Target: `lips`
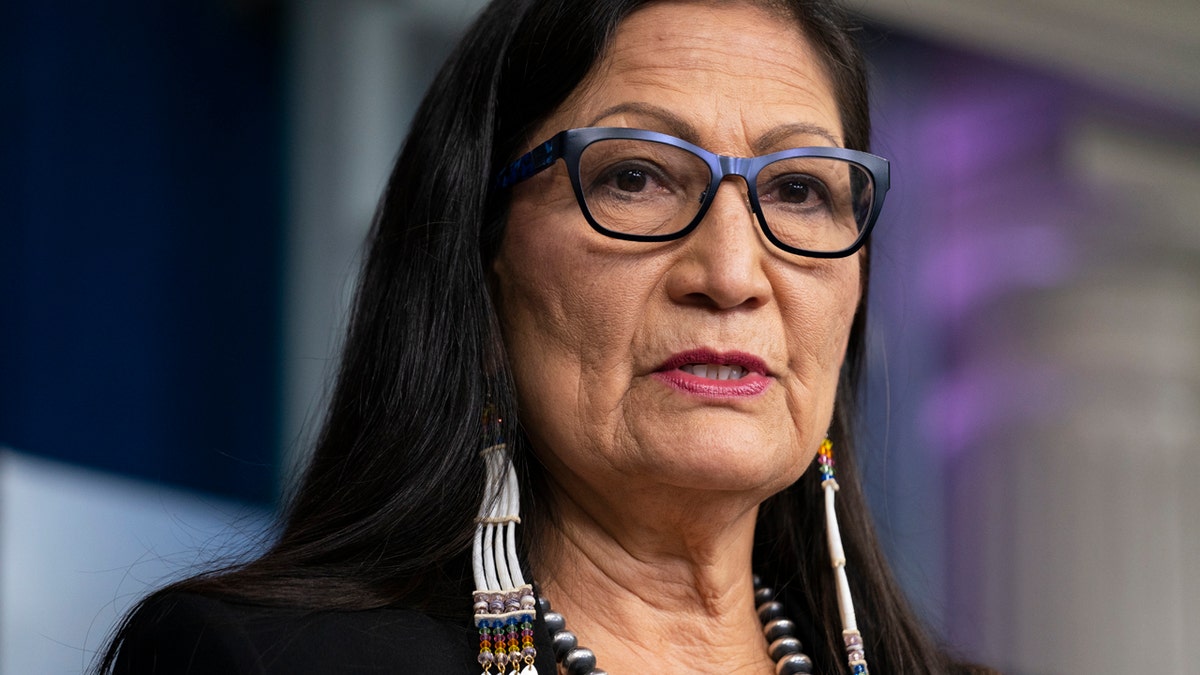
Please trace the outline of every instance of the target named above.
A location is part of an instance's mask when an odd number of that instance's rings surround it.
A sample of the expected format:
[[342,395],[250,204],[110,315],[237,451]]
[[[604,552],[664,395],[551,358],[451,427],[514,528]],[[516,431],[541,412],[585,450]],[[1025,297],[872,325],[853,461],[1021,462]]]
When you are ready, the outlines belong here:
[[701,349],[687,351],[674,355],[661,365],[652,376],[669,387],[681,392],[707,398],[744,398],[756,396],[764,392],[770,385],[772,380],[762,359],[742,352],[718,352],[714,350]]

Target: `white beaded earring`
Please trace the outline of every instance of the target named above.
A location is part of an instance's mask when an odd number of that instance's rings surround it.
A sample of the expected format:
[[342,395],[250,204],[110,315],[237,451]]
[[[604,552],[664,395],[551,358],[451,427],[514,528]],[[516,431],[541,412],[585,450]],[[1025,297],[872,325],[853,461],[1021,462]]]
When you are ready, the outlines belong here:
[[834,461],[832,455],[832,443],[827,437],[820,446],[818,459],[821,476],[821,484],[824,491],[826,514],[826,525],[832,565],[834,569],[837,589],[838,604],[843,626],[843,636],[849,666],[854,675],[868,675],[863,640],[857,626],[853,604],[845,568],[845,556],[835,509],[835,493],[840,489],[834,477]]
[[501,675],[507,672],[522,675],[538,675],[534,664],[537,653],[533,643],[533,630],[536,614],[533,587],[525,581],[518,558],[516,544],[516,526],[519,522],[520,496],[516,473],[501,434],[501,421],[490,405],[485,412],[485,448],[481,454],[486,466],[486,484],[477,522],[472,555],[474,582],[474,621],[480,636],[479,662],[484,675],[494,666]]

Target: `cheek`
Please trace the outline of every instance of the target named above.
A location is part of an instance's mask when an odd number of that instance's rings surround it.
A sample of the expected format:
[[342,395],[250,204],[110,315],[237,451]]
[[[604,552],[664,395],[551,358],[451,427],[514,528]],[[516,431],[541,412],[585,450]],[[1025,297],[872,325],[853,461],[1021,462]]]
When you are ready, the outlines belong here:
[[570,342],[574,340],[564,297],[570,287],[563,280],[570,274],[570,266],[565,263],[555,230],[565,231],[567,227],[555,228],[555,222],[565,220],[560,214],[564,209],[562,204],[539,201],[532,206],[527,206],[524,199],[514,199],[499,252],[492,266],[499,316],[510,352],[521,352],[530,339],[550,340],[556,342]]
[[840,260],[832,267],[828,280],[828,303],[824,310],[827,316],[829,349],[832,355],[833,365],[839,369],[844,358],[851,328],[862,300],[861,253],[848,259]]
[[605,286],[580,255],[573,255],[570,247],[551,237],[527,236],[532,228],[516,227],[507,238],[494,266],[501,324],[515,365],[525,365],[526,358],[542,352],[558,361],[570,361],[581,365],[593,358],[587,347],[597,342],[598,332],[611,328],[619,313],[606,311],[612,307],[606,301]]
[[789,409],[807,447],[812,444],[810,435],[824,432],[831,418],[838,384],[853,322],[860,302],[861,292],[860,266],[856,257],[826,266],[809,278],[807,283],[780,297],[788,337],[791,378],[787,388]]
[[799,359],[795,366],[809,368],[819,365],[822,369],[839,368],[843,358],[852,322],[860,304],[861,292],[860,266],[857,258],[852,258],[819,264],[807,271],[800,282],[776,286],[787,288],[778,297],[786,326],[792,358]]
[[495,294],[507,351],[519,394],[521,413],[527,429],[534,430],[544,446],[557,447],[587,437],[586,425],[601,423],[600,411],[613,409],[625,391],[619,384],[628,380],[631,341],[636,332],[636,306],[640,301],[626,275],[588,248],[586,223],[540,215],[522,220],[523,212],[514,209],[504,243],[493,266]]
[[662,265],[655,264],[654,247],[600,236],[587,225],[563,172],[538,177],[521,185],[512,203],[504,238],[492,270],[502,323],[512,351],[545,352],[545,356],[577,363],[582,369],[611,367],[628,361],[630,346],[639,321],[658,283]]
[[829,349],[832,356],[831,366],[839,370],[844,359],[851,329],[855,317],[861,304],[862,292],[860,265],[857,258],[853,258],[844,266],[846,270],[838,278],[832,289],[831,305],[829,311],[830,319]]

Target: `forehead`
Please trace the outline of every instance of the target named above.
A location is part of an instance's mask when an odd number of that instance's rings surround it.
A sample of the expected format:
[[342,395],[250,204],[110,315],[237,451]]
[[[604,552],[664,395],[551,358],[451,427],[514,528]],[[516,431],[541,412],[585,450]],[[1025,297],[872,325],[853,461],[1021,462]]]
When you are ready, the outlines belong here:
[[[669,1],[652,3],[636,11],[619,24],[603,56],[586,79],[543,127],[548,134],[566,128],[603,125],[660,127],[659,121],[629,110],[660,109],[679,120],[679,126],[698,137],[689,139],[719,152],[742,153],[754,145],[755,139],[785,124],[826,130],[825,138],[806,139],[805,145],[844,145],[836,100],[822,61],[794,19],[781,12],[766,9],[754,4]],[[658,129],[678,135],[676,128]]]

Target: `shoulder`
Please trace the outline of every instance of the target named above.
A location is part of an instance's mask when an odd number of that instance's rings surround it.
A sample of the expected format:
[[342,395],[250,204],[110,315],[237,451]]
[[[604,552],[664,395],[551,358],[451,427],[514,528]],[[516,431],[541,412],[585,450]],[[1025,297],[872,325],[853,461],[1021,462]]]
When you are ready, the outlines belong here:
[[408,610],[391,608],[360,611],[309,611],[241,604],[188,593],[170,593],[150,599],[133,614],[125,631],[114,671],[118,675],[253,674],[351,673],[396,672],[478,675],[474,655],[479,646],[473,630]]

